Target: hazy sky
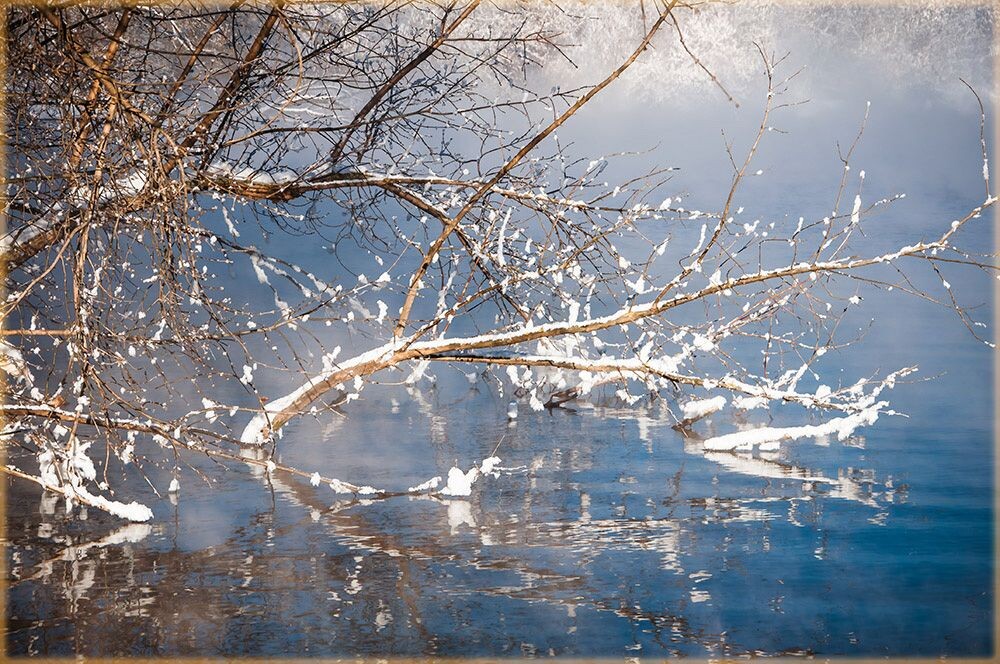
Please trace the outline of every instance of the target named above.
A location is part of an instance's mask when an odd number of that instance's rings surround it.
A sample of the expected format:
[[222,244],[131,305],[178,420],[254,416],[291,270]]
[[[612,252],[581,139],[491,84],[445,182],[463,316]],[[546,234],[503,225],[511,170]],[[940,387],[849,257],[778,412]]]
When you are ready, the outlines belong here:
[[[686,42],[741,103],[737,110],[677,46],[677,35],[670,30],[657,36],[655,52],[647,52],[625,76],[603,92],[559,134],[580,140],[579,153],[593,155],[661,146],[639,162],[672,165],[685,169],[679,180],[694,194],[709,193],[728,183],[730,174],[723,148],[722,129],[738,148],[745,147],[759,121],[765,93],[765,81],[755,40],[769,53],[787,56],[777,73],[783,77],[798,71],[783,102],[809,100],[802,105],[776,113],[769,123],[789,134],[767,136],[758,167],[796,187],[826,179],[835,185],[841,172],[835,143],[850,143],[871,100],[871,116],[856,164],[868,170],[869,183],[891,189],[907,186],[910,196],[926,189],[963,189],[970,181],[978,193],[978,107],[974,97],[960,79],[965,78],[988,103],[992,92],[991,20],[986,11],[966,8],[932,10],[854,7],[815,9],[782,8],[753,4],[709,9],[698,15],[681,15]],[[621,10],[603,10],[611,13],[597,21],[580,21],[581,43],[595,42],[606,48],[581,48],[575,78],[593,82],[609,71],[635,40],[625,36],[633,32],[615,17]],[[566,65],[557,63],[545,71],[544,81],[555,84],[566,72]],[[596,30],[607,30],[606,39],[597,39]]]

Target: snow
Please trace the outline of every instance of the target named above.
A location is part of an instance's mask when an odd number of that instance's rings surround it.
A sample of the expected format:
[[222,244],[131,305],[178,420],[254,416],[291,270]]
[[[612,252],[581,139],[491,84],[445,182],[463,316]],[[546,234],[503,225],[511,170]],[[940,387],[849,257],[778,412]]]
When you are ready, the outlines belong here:
[[[43,486],[62,493],[70,500],[75,497],[85,504],[101,509],[115,516],[134,522],[148,522],[153,516],[152,511],[146,506],[134,501],[127,504],[111,500],[99,495],[92,494],[82,485],[84,480],[93,480],[96,474],[92,463],[85,453],[89,445],[74,445],[73,456],[64,462],[60,461],[61,469],[57,471],[54,453],[48,450],[38,455],[39,465],[39,479]],[[59,475],[60,471],[66,476],[69,481],[63,482]]]
[[148,173],[141,171],[137,171],[119,180],[116,183],[118,196],[131,196],[138,195],[145,188],[148,181]]
[[727,400],[724,396],[717,396],[717,397],[701,400],[690,401],[682,405],[681,408],[684,419],[689,420],[696,420],[718,411],[725,407]]
[[[480,476],[491,475],[495,478],[499,476],[498,467],[501,462],[500,457],[492,456],[483,460],[478,467],[474,466],[469,471],[463,471],[457,467],[452,467],[448,473],[446,486],[439,491],[440,495],[455,496],[471,496],[471,488]],[[421,485],[411,488],[408,492],[413,492],[436,487],[441,478],[436,477]]]
[[[264,411],[255,415],[243,430],[241,437],[241,443],[249,445],[262,445],[265,441],[264,430],[269,427],[270,416],[283,410],[293,404],[315,386],[326,381],[333,375],[339,371],[348,371],[366,363],[383,359],[394,351],[398,342],[394,341],[361,354],[341,364],[339,368],[331,366],[318,375],[312,378],[297,389],[285,396],[268,402]],[[245,375],[249,367],[244,367]]]
[[221,407],[221,404],[215,402],[207,398],[202,398],[202,404],[204,409],[206,410],[205,414],[207,421],[214,422],[217,418],[217,414],[215,409]]
[[91,494],[85,489],[81,487],[71,489],[79,496],[90,502],[94,506],[104,510],[115,516],[134,522],[144,522],[152,519],[154,513],[146,506],[137,502],[123,503],[106,499],[102,496]]
[[440,476],[436,476],[418,485],[407,489],[407,493],[416,493],[436,489],[439,485],[442,479]]
[[0,370],[10,376],[15,376],[19,379],[26,380],[30,383],[33,381],[33,377],[21,352],[13,346],[3,341],[0,341]]
[[425,360],[415,362],[413,372],[404,380],[404,384],[412,386],[424,378],[426,372],[430,365],[430,361]]
[[854,201],[853,207],[851,215],[851,223],[854,224],[858,223],[860,219],[861,199],[860,195],[856,195]]
[[340,481],[333,478],[329,485],[334,492],[339,494],[354,493],[354,486]]
[[176,477],[171,480],[168,490],[169,493],[177,493],[180,487],[178,479]]
[[44,450],[38,457],[40,479],[45,483],[60,487],[61,483],[54,461],[54,453],[49,450]]
[[757,408],[761,408],[766,406],[768,402],[767,398],[759,396],[740,396],[733,399],[733,407],[742,410],[752,410]]
[[439,492],[443,495],[458,496],[467,496],[471,495],[471,488],[480,474],[479,468],[474,467],[466,472],[456,467],[452,467],[448,473],[448,478],[446,486]]
[[86,453],[92,443],[81,444],[74,438],[71,447],[70,457],[64,466],[64,470],[70,471],[64,475],[68,477],[74,486],[80,486],[85,481],[93,481],[96,477],[96,470],[92,461]]
[[501,462],[501,458],[494,456],[488,458],[483,460],[479,469],[483,475],[489,474],[493,474],[495,478],[498,474],[495,469]]
[[774,444],[782,441],[810,437],[816,438],[836,434],[840,442],[850,437],[858,427],[872,425],[878,418],[880,409],[889,404],[883,400],[858,412],[842,417],[835,418],[823,424],[781,428],[767,427],[732,433],[707,439],[704,443],[704,449],[708,451],[721,451],[744,450],[759,447],[764,451],[778,449]]
[[266,274],[262,268],[262,262],[255,254],[250,256],[252,267],[258,282],[263,285],[269,285],[269,280]]
[[518,415],[518,405],[516,401],[512,401],[508,403],[507,414],[508,419],[512,420],[517,419]]
[[[706,237],[707,225],[702,223],[699,239],[697,246],[692,250],[691,255],[697,254],[701,249],[705,241]],[[700,265],[701,264],[697,263],[691,267],[697,271],[700,269]]]
[[360,486],[352,484],[335,479],[328,484],[335,493],[344,494],[372,495],[384,492],[371,486]]
[[496,258],[497,262],[501,267],[506,265],[506,261],[504,251],[504,235],[513,210],[508,209],[499,229],[497,239],[497,243]]
[[711,339],[705,336],[695,333],[692,341],[694,348],[706,352],[710,352],[716,348],[716,344],[711,341]]
[[[145,189],[148,182],[148,173],[137,170],[122,177],[97,187],[96,202],[100,205],[105,205],[122,198],[132,197],[139,194]],[[92,198],[91,191],[92,184],[82,184],[70,190],[70,197],[75,204],[85,208],[89,206]]]
[[626,285],[633,291],[638,294],[643,294],[649,290],[646,286],[644,277],[641,274],[634,282],[627,279],[624,280]]
[[321,477],[318,472],[314,472],[310,477],[310,484],[315,487],[320,485],[321,481]]
[[21,246],[31,241],[36,237],[49,230],[55,225],[57,219],[50,215],[46,215],[38,219],[32,221],[30,226],[22,227],[8,232],[0,238],[0,253],[5,253],[16,247]]
[[244,169],[236,174],[236,179],[249,181],[251,183],[257,185],[273,185],[289,183],[298,179],[298,175],[292,171],[288,170],[278,170],[273,172],[263,171],[254,171],[250,169]]
[[[351,378],[358,373],[367,374],[395,364],[397,351],[405,347],[408,360],[457,350],[468,351],[508,346],[544,338],[605,329],[653,316],[721,290],[781,277],[808,273],[855,269],[905,255],[919,254],[941,245],[937,242],[912,245],[893,253],[873,257],[797,264],[755,271],[696,292],[676,294],[672,297],[660,297],[641,304],[631,304],[607,315],[574,321],[555,321],[538,325],[532,322],[509,330],[465,337],[419,341],[412,337],[398,338],[361,354],[342,364],[338,371],[325,371],[311,378],[286,396],[271,400],[247,425],[240,437],[244,444],[261,445],[270,433],[270,415],[281,413],[290,416],[296,407],[303,409],[334,380]],[[690,349],[686,346],[683,353],[673,358],[662,358],[645,364],[626,360],[596,361],[585,358],[571,358],[578,366],[568,367],[576,370],[625,371],[641,375],[657,374],[672,378],[680,362],[690,356]],[[723,379],[718,385],[754,397],[780,398],[805,403],[805,396],[796,394],[790,395],[733,380]],[[697,350],[713,351],[716,347],[710,338],[696,334],[693,344]],[[690,376],[683,376],[686,384],[705,384]],[[568,358],[544,358],[564,363]],[[417,360],[418,369],[423,361]]]

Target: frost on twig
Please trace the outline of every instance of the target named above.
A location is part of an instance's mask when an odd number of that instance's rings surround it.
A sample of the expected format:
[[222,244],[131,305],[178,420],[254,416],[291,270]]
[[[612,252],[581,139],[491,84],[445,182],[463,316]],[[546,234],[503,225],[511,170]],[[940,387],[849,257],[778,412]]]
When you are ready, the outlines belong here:
[[677,427],[687,427],[699,420],[723,409],[727,403],[726,397],[722,396],[717,396],[706,399],[695,399],[682,404],[681,409],[683,419],[678,423]]
[[[739,100],[757,119],[750,131],[725,144],[728,186],[713,200],[692,193],[683,163],[663,162],[634,173],[628,154],[595,154],[559,135],[577,122],[577,113],[636,66],[648,68],[669,50],[731,95],[684,32],[692,8],[677,2],[659,5],[654,16],[628,7],[603,10],[538,5],[526,22],[487,2],[461,5],[399,4],[373,11],[365,4],[236,6],[219,12],[172,9],[168,35],[156,10],[137,6],[84,17],[77,7],[12,9],[9,168],[2,253],[9,272],[0,366],[7,379],[3,444],[40,463],[34,480],[99,504],[105,477],[144,473],[143,464],[180,466],[190,455],[249,465],[266,478],[280,472],[365,499],[417,494],[464,496],[495,466],[457,467],[404,491],[349,482],[281,464],[285,426],[299,419],[351,417],[354,404],[385,381],[418,396],[440,373],[474,364],[469,386],[493,388],[519,428],[539,411],[589,401],[630,409],[663,397],[688,431],[713,414],[804,407],[815,423],[712,437],[705,448],[735,449],[824,433],[844,435],[888,412],[875,387],[831,380],[831,358],[861,341],[851,331],[871,289],[916,296],[950,309],[977,339],[983,328],[950,272],[967,268],[995,273],[994,259],[961,248],[966,233],[993,205],[981,109],[976,173],[986,180],[985,199],[925,237],[909,237],[909,226],[881,236],[872,225],[887,208],[908,204],[903,193],[878,192],[852,161],[871,108],[849,150],[825,155],[843,166],[831,208],[815,217],[798,210],[757,210],[746,181],[783,175],[758,163],[758,152],[798,105],[795,66],[758,46],[761,95]],[[614,11],[629,34],[612,62],[590,63],[584,85],[540,86],[532,73],[552,59],[589,56],[577,14]],[[99,482],[88,456],[108,459]]]
[[772,451],[777,449],[781,441],[810,437],[817,438],[835,434],[838,440],[843,441],[850,437],[858,427],[873,425],[879,416],[879,409],[887,406],[889,402],[881,401],[858,413],[832,419],[820,425],[807,425],[783,428],[767,427],[738,432],[712,437],[704,441],[704,450],[715,451],[748,450],[758,446],[763,451]]
[[68,506],[76,502],[102,510],[114,516],[133,522],[145,522],[153,519],[153,513],[148,507],[135,501],[127,503],[111,500],[103,496],[92,494],[83,486],[53,482],[53,477],[51,473],[44,473],[45,477],[37,477],[8,465],[0,468],[4,473],[36,483],[45,490],[65,496]]
[[[755,428],[708,438],[704,442],[704,450],[709,451],[725,451],[759,449],[763,451],[772,451],[778,449],[782,441],[804,438],[820,438],[833,435],[841,442],[850,438],[858,428],[873,425],[889,405],[889,401],[875,401],[884,390],[894,387],[898,379],[914,373],[917,368],[912,367],[892,373],[867,392],[863,391],[869,381],[861,381],[842,392],[846,395],[843,408],[849,415],[830,419],[818,425],[805,425],[793,427],[771,427]],[[828,387],[823,392],[830,392]]]
[[467,496],[471,495],[472,485],[482,476],[489,475],[498,476],[496,469],[501,461],[499,457],[490,457],[483,460],[480,466],[475,466],[465,472],[456,467],[452,467],[448,473],[446,486],[439,491],[440,495],[451,496]]

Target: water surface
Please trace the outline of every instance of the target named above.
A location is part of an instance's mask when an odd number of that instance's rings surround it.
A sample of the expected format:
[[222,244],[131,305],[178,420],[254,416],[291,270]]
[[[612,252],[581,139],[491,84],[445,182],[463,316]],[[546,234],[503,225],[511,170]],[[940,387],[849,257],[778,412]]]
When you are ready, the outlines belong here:
[[[495,380],[481,376],[473,387],[456,370],[440,369],[436,385],[371,387],[339,414],[294,422],[280,443],[281,461],[311,472],[401,491],[457,465],[465,469],[496,452],[507,471],[479,482],[469,500],[417,497],[356,501],[279,472],[269,478],[249,466],[186,458],[178,497],[158,499],[134,476],[123,485],[154,508],[153,523],[125,525],[91,509],[86,520],[67,519],[59,501],[17,481],[7,481],[8,646],[11,653],[40,655],[308,655],[621,656],[790,654],[893,656],[986,655],[993,651],[992,351],[974,339],[948,309],[897,294],[871,294],[847,320],[858,327],[876,319],[862,344],[823,357],[824,376],[857,377],[919,363],[922,381],[898,385],[889,395],[893,407],[907,416],[885,417],[850,440],[799,440],[772,454],[705,454],[697,440],[672,430],[673,394],[623,409],[611,399],[535,413],[523,407],[516,424],[508,423]],[[768,143],[759,158],[769,177],[747,184],[747,214],[781,219],[826,213],[840,177],[835,143],[852,140],[868,99],[874,108],[857,160],[872,192],[909,194],[881,218],[869,237],[873,251],[931,233],[980,201],[977,108],[956,80],[898,80],[885,53],[862,52],[837,62],[806,49],[810,25],[785,36],[811,68],[802,86],[815,101],[785,118],[785,134]],[[653,162],[683,165],[685,197],[712,202],[727,183],[719,126],[744,141],[757,118],[750,102],[737,111],[717,98],[630,103],[627,92],[608,92],[562,133],[588,155],[660,144],[659,151],[611,168],[607,177],[624,176]],[[803,411],[783,410],[737,417],[727,410],[694,427],[701,437],[754,425],[810,422]],[[959,270],[949,279],[966,304],[987,304],[992,282],[980,273]],[[278,238],[271,248],[313,267],[330,263],[317,244]],[[993,241],[988,218],[964,231],[965,245],[988,251]],[[153,485],[165,488],[173,469],[146,464]],[[990,307],[975,310],[977,320],[991,321]]]

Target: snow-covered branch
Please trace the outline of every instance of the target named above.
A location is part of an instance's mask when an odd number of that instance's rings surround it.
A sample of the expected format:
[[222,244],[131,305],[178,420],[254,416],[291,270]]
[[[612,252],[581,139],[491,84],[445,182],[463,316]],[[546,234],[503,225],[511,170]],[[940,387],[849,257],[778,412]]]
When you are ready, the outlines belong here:
[[[363,389],[398,370],[411,391],[453,363],[496,369],[475,374],[538,409],[584,398],[634,405],[645,395],[669,394],[679,429],[690,435],[706,419],[787,404],[804,407],[819,422],[711,437],[705,449],[728,450],[817,435],[843,435],[889,411],[877,395],[910,370],[866,379],[823,377],[836,353],[857,342],[852,317],[871,288],[924,298],[953,310],[975,336],[983,326],[949,282],[950,269],[996,270],[994,256],[962,250],[963,229],[993,207],[982,110],[979,130],[986,201],[927,237],[877,233],[871,219],[905,200],[903,194],[870,195],[871,181],[850,166],[870,109],[834,180],[834,206],[816,219],[794,210],[751,211],[749,179],[763,176],[758,154],[796,104],[787,100],[799,71],[758,47],[767,92],[740,102],[756,114],[751,131],[727,137],[723,148],[732,170],[718,200],[703,200],[681,164],[619,149],[593,155],[573,134],[580,110],[670,48],[726,91],[684,34],[686,3],[661,2],[652,15],[623,8],[618,15],[630,39],[610,63],[589,69],[570,85],[538,78],[539,64],[590,48],[574,41],[576,12],[552,5],[533,9],[530,21],[476,0],[452,5],[414,4],[236,7],[217,12],[172,9],[169,35],[158,12],[141,6],[82,17],[81,8],[13,9],[6,217],[0,252],[9,270],[0,368],[8,379],[6,443],[66,477],[34,479],[100,501],[90,487],[89,445],[133,473],[144,460],[131,452],[145,442],[156,462],[193,453],[326,484],[343,493],[383,498],[407,492],[329,477],[279,463],[280,429],[296,417],[338,407],[346,417]],[[489,458],[476,466],[446,469],[410,491],[460,497],[495,468]]]
[[[938,240],[907,245],[893,251],[866,258],[798,263],[788,266],[758,271],[724,280],[715,280],[706,287],[687,293],[679,293],[670,298],[657,298],[645,303],[625,307],[605,316],[573,321],[562,321],[536,325],[523,325],[511,330],[469,337],[416,341],[413,337],[395,340],[364,353],[312,378],[293,392],[271,401],[263,412],[257,415],[245,429],[241,439],[246,443],[260,444],[298,413],[302,412],[319,396],[349,380],[368,375],[409,360],[449,357],[449,353],[508,347],[542,339],[595,332],[657,316],[682,305],[746,286],[804,275],[847,273],[875,265],[890,263],[900,258],[924,255],[947,247],[950,238],[966,221],[979,216],[996,202],[997,198],[990,198],[953,224]],[[631,373],[653,373],[670,379],[677,366],[633,359],[617,365],[600,365],[602,371],[627,371]],[[517,363],[508,360],[500,363]]]

